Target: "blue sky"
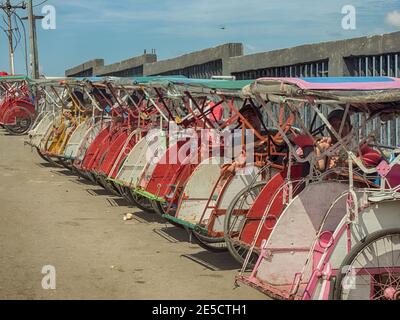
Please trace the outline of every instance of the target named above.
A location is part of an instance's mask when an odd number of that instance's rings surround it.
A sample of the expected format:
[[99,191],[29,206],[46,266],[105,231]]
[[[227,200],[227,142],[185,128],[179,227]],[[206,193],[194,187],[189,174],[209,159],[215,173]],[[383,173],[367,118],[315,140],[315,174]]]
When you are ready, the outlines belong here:
[[[41,71],[50,76],[63,75],[65,69],[95,58],[103,58],[107,64],[141,54],[145,48],[149,51],[155,47],[159,60],[169,58],[193,51],[229,42],[242,42],[245,46],[245,54],[288,47],[303,44],[391,32],[400,30],[400,0],[217,0],[48,0],[46,4],[52,5],[56,8],[57,18],[57,30],[44,30],[38,25],[39,50]],[[344,5],[353,5],[357,11],[357,30],[343,30],[341,26],[342,15],[341,10]],[[8,70],[8,49],[6,36],[1,31],[0,38],[0,70]],[[17,72],[24,73],[24,67],[22,46],[18,46],[16,60]],[[36,14],[40,14],[41,6],[36,6]],[[34,0],[34,4],[40,4],[43,0]],[[24,11],[19,11],[21,16],[25,15]],[[14,4],[21,1],[13,0]]]

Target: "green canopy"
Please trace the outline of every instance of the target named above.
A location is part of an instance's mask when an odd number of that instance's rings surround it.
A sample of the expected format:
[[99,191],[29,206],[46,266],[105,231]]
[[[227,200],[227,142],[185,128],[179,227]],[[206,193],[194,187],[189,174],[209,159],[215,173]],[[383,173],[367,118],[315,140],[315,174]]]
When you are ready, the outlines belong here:
[[161,79],[149,82],[152,84],[156,84],[168,86],[168,85],[181,86],[188,89],[188,91],[200,91],[205,93],[210,90],[233,91],[241,91],[245,87],[255,81],[253,80],[226,80],[200,79],[178,78],[170,78],[168,79]]
[[0,81],[6,81],[10,82],[15,81],[25,81],[30,82],[32,81],[29,77],[25,76],[0,76]]
[[131,80],[138,84],[147,84],[153,82],[163,82],[167,81],[181,79],[179,80],[187,79],[186,77],[177,75],[176,76],[172,75],[174,76],[151,76],[135,77],[131,78]]

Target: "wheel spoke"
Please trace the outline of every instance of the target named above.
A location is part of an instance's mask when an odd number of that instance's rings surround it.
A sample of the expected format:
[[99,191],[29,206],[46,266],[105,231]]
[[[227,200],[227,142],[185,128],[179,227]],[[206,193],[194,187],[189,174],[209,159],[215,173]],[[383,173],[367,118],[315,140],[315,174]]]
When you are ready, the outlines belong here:
[[[394,247],[394,243],[398,244],[400,237],[398,233],[388,234],[375,238],[360,249],[349,264],[349,270],[341,276],[344,277],[351,275],[351,270],[356,270],[356,277],[366,285],[371,286],[372,290],[371,294],[368,298],[375,300],[386,300],[390,297],[386,296],[392,293],[386,289],[394,290],[398,293],[400,286],[400,273],[397,265],[400,255],[400,251],[396,258],[395,250],[399,251],[398,249]],[[343,287],[339,289],[343,298],[343,293]],[[357,287],[351,290],[359,290]]]

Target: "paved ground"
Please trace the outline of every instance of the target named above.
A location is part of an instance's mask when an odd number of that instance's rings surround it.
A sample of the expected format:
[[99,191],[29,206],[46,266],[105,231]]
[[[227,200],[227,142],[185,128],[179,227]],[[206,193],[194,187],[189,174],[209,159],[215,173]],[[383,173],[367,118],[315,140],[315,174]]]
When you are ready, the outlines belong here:
[[[190,243],[185,231],[168,225],[156,216],[147,214],[126,206],[121,199],[110,196],[97,187],[68,174],[67,170],[52,167],[43,162],[35,152],[23,144],[24,137],[10,137],[0,130],[0,299],[265,299],[265,296],[250,288],[243,286],[234,290],[234,277],[239,267],[227,254],[213,254],[205,251],[195,244]],[[56,267],[56,290],[42,290],[42,268],[45,264]],[[190,254],[212,264],[221,270],[215,272],[180,255]],[[136,219],[124,223],[123,214],[133,212]],[[170,236],[168,241],[153,230],[162,230]]]

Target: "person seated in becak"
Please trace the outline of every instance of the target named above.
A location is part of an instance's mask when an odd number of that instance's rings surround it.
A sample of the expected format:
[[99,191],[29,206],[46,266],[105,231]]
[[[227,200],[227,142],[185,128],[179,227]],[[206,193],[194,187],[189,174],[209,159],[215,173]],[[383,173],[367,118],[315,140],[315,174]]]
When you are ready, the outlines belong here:
[[[339,132],[342,124],[342,121],[345,115],[345,110],[334,110],[329,114],[327,119],[334,129],[340,136],[345,144],[351,144],[354,137],[352,132],[353,126],[352,127],[350,116],[347,115],[341,132]],[[382,155],[371,147],[366,142],[358,147],[359,149],[358,156],[366,167],[373,167],[378,165],[382,160]],[[320,171],[324,171],[336,167],[348,166],[347,153],[344,157],[336,154],[331,156],[327,156],[319,160],[317,166]],[[317,141],[315,151],[318,158],[323,153],[338,142],[336,136],[328,128],[329,137],[325,137]]]
[[71,128],[76,128],[77,124],[77,121],[72,111],[68,110],[64,110],[66,111],[63,111],[63,121],[59,126],[55,125],[53,127],[55,131],[55,135],[57,136],[61,136],[61,135],[66,129]]
[[[332,131],[328,129],[329,136],[320,138],[316,141],[310,136],[301,135],[292,137],[291,138],[292,143],[298,147],[297,154],[306,159],[313,151],[317,158],[316,169],[321,172],[324,172],[330,169],[337,168],[348,168],[348,154],[341,147],[341,151],[333,151],[324,156],[322,155],[332,147],[338,143],[337,137]],[[340,109],[332,111],[327,118],[333,129],[340,137],[342,140],[342,144],[348,147],[351,149],[358,148],[357,156],[367,168],[370,167],[376,167],[383,159],[382,155],[371,147],[366,142],[358,146],[354,144],[353,126],[349,115],[347,115],[342,127],[343,119],[345,115],[345,111]],[[310,163],[307,163],[304,167],[303,176],[307,176],[310,172]]]
[[[250,104],[247,104],[239,110],[240,115],[250,124],[252,128],[262,136],[265,136],[269,133],[263,130],[263,125],[260,116],[256,110],[255,107]],[[242,168],[246,166],[246,160],[248,160],[245,154],[243,152],[237,156],[233,162],[229,164],[225,164],[222,169],[225,175],[231,174],[237,170],[237,169]],[[256,145],[260,140],[258,136],[254,134],[254,153],[261,152],[266,148],[262,145]],[[245,125],[239,117],[239,122],[240,126]]]
[[[350,117],[348,114],[344,122],[341,133],[340,130],[345,114],[344,110],[334,110],[328,115],[327,119],[336,133],[338,133],[343,140],[343,142],[347,144],[349,139],[352,135],[352,126]],[[336,135],[332,131],[328,129],[329,135],[320,139],[316,142],[315,149],[315,154],[319,159],[323,153],[338,142]],[[343,165],[343,163],[338,155],[330,156],[326,156],[323,158],[318,160],[317,167],[320,171],[324,171],[331,168]]]
[[68,110],[64,112],[64,120],[67,128],[74,127],[78,126],[77,125],[77,121],[74,115],[74,113]]

